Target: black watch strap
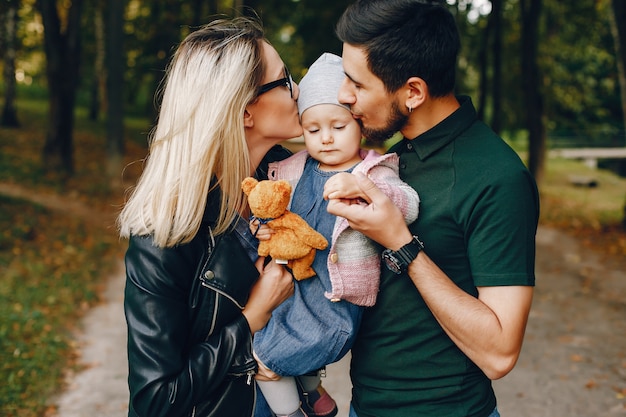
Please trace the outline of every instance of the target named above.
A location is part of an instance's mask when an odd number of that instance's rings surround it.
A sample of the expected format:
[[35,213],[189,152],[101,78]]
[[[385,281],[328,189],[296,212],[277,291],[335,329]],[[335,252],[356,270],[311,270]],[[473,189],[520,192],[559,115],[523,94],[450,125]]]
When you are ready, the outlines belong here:
[[423,243],[419,240],[417,236],[413,236],[413,239],[409,243],[405,245],[397,251],[397,255],[402,258],[407,267],[418,255],[424,248]]
[[407,271],[408,267],[412,262],[424,248],[424,246],[417,236],[413,236],[412,240],[397,251],[387,249],[383,251],[382,257],[388,269],[389,269],[397,274],[401,274]]

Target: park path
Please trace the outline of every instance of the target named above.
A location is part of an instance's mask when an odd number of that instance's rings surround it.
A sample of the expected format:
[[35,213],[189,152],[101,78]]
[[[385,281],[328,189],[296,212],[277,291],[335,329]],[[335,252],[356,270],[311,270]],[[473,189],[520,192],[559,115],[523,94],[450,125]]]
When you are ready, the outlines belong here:
[[[494,383],[502,417],[626,417],[626,259],[591,251],[569,235],[555,229],[540,227],[537,235],[536,288],[524,344],[518,364],[510,374]],[[81,332],[76,335],[84,371],[68,375],[66,389],[49,401],[58,407],[57,417],[122,417],[127,415],[128,390],[127,385],[126,331],[123,310],[124,269],[121,259],[115,271],[108,279],[102,303],[91,309],[81,322]],[[339,417],[346,417],[351,385],[348,376],[349,357],[328,367],[324,385],[337,401],[340,408]],[[0,193],[31,200],[39,198],[38,203],[67,212],[73,206],[72,212],[94,219],[94,213],[78,203],[62,204],[53,196],[41,198],[17,187],[0,184]]]
[[[504,378],[495,382],[502,417],[603,417],[626,416],[626,272],[622,268],[625,262],[615,262],[584,248],[574,239],[557,230],[540,228],[537,238],[537,285],[523,350],[516,368]],[[106,303],[96,307],[85,317],[79,341],[82,347],[82,360],[88,365],[86,370],[69,378],[67,390],[57,400],[59,417],[123,417],[127,411],[125,328],[122,308],[123,270],[122,265],[110,279],[106,294]],[[341,411],[338,417],[346,417],[351,387],[348,375],[349,359],[345,359],[328,367],[324,384],[338,402]]]
[[82,319],[80,328],[83,330],[75,336],[80,350],[80,363],[86,366],[82,372],[67,375],[67,388],[59,397],[51,400],[58,406],[58,417],[119,417],[127,415],[128,409],[126,334],[126,326],[123,309],[124,267],[121,260],[114,273],[109,277],[107,286],[103,296],[103,303],[96,306]]

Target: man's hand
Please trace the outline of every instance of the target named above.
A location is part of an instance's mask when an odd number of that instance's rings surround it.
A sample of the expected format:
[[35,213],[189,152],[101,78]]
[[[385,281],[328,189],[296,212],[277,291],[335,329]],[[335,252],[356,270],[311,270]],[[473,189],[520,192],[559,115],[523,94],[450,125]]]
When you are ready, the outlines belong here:
[[357,203],[352,197],[354,194],[343,194],[337,190],[329,194],[329,201],[327,211],[332,214],[346,218],[352,228],[364,234],[385,247],[396,250],[411,240],[412,236],[406,224],[400,209],[369,179],[361,174],[354,174],[356,184],[360,188],[361,202]]

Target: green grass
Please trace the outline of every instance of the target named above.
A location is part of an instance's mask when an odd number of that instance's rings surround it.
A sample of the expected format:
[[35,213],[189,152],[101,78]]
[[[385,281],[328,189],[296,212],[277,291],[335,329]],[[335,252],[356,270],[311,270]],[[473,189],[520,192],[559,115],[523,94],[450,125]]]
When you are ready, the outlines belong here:
[[[588,227],[598,230],[620,224],[624,215],[624,206],[626,202],[626,178],[620,178],[610,171],[599,169],[591,169],[579,161],[560,159],[550,159],[546,167],[545,178],[541,186],[542,199],[545,203],[545,207],[542,211],[542,220],[547,223],[571,229]],[[593,187],[575,186],[571,180],[576,177],[585,177],[597,181],[597,186]]]
[[[31,190],[38,196],[59,193],[76,202],[94,208],[94,217],[98,212],[108,216],[106,221],[93,221],[73,214],[70,207],[63,211],[56,211],[28,202],[0,196],[0,415],[4,417],[30,417],[45,415],[50,406],[49,401],[63,386],[65,372],[78,367],[74,334],[81,317],[98,302],[107,277],[120,260],[124,249],[115,232],[112,219],[123,198],[123,191],[119,185],[114,186],[105,175],[105,144],[103,123],[86,120],[82,111],[77,112],[76,130],[74,134],[76,175],[68,180],[54,172],[43,172],[40,156],[44,144],[46,120],[46,102],[29,100],[18,102],[18,114],[22,127],[15,129],[0,128],[0,177],[4,183],[12,183]],[[146,150],[129,140],[127,162],[142,157]],[[138,120],[128,128],[128,134],[139,138],[141,130],[147,131]]]
[[0,280],[0,376],[0,414],[4,416],[40,416],[47,407],[47,400],[61,384],[65,369],[75,366],[71,332],[84,312],[97,302],[102,286],[103,271],[109,270],[119,245],[114,238],[104,236],[82,220],[64,213],[54,212],[32,204],[0,197]]
[[[592,170],[581,162],[561,159],[550,159],[546,165],[545,176],[540,188],[541,204],[540,224],[560,229],[575,237],[590,250],[598,252],[601,256],[608,256],[619,263],[619,268],[626,268],[626,231],[623,225],[626,207],[626,179],[617,176],[609,171],[600,169]],[[597,187],[584,187],[573,185],[571,179],[574,175],[591,178],[597,182]]]

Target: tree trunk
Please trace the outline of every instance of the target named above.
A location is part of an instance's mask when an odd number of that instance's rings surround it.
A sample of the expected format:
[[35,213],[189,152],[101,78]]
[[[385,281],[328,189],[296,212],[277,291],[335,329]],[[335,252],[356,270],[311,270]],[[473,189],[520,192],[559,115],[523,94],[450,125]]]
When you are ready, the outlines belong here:
[[624,146],[626,146],[626,0],[611,0],[611,9],[610,16],[611,30],[614,41],[616,52],[616,61],[617,65],[620,89],[620,95],[623,119],[624,135]]
[[[172,56],[175,46],[179,44],[181,40],[180,26],[181,10],[181,2],[178,0],[166,0],[150,3],[150,13],[151,19],[157,29],[152,38],[149,45],[146,46],[146,53],[153,56],[153,60],[152,64],[156,70],[152,79],[152,85],[151,90],[154,96],[159,90],[165,70]],[[152,107],[153,102],[150,102],[151,119],[156,121],[160,102],[156,102],[157,108]],[[158,101],[161,101],[157,94]]]
[[526,112],[526,124],[529,134],[529,143],[528,168],[539,184],[543,174],[546,150],[545,127],[543,121],[543,100],[541,94],[541,83],[537,58],[538,54],[539,21],[541,10],[541,0],[520,0],[522,23],[522,82],[525,108]]
[[95,55],[93,73],[93,77],[91,81],[91,93],[89,109],[89,116],[90,120],[98,120],[101,110],[106,107],[105,83],[106,77],[106,72],[104,67],[105,51],[104,17],[103,17],[105,5],[99,2],[94,5],[94,27],[95,49]]
[[18,18],[18,0],[7,0],[2,14],[4,31],[5,35],[3,44],[4,54],[3,58],[4,66],[3,76],[5,87],[5,100],[1,118],[0,125],[6,127],[18,127],[19,123],[17,115],[16,100],[16,90],[15,67],[17,44],[17,38],[16,34]]
[[78,81],[80,57],[80,18],[82,10],[82,0],[72,0],[66,15],[66,22],[62,26],[60,17],[56,7],[56,1],[48,0],[37,0],[37,5],[42,17],[44,29],[44,46],[47,62],[46,70],[49,90],[49,121],[43,153],[43,162],[45,170],[59,170],[64,174],[70,176],[74,173],[73,154],[73,142],[74,110]]
[[[611,27],[615,45],[616,53],[616,59],[619,79],[621,104],[623,117],[624,137],[624,144],[626,147],[626,0],[611,0]],[[626,199],[625,199],[623,211],[622,227],[626,231]]]
[[106,57],[106,68],[107,114],[106,123],[107,157],[107,173],[110,179],[119,178],[121,172],[122,160],[124,149],[124,132],[123,119],[124,115],[123,104],[123,81],[125,66],[125,57],[123,45],[124,33],[123,29],[126,0],[107,0]]
[[486,121],[487,98],[489,94],[489,47],[491,39],[492,29],[492,18],[490,15],[486,26],[481,35],[482,35],[478,57],[478,61],[480,76],[480,80],[478,96],[478,104],[477,117],[481,120]]
[[192,31],[199,27],[209,22],[218,12],[218,4],[217,0],[192,0],[191,5],[192,10],[193,14],[192,19]]
[[493,45],[492,43],[493,57],[492,62],[493,68],[492,93],[492,116],[491,127],[496,133],[500,134],[502,127],[502,48],[502,40],[503,0],[491,0],[492,8],[490,19],[493,19]]

